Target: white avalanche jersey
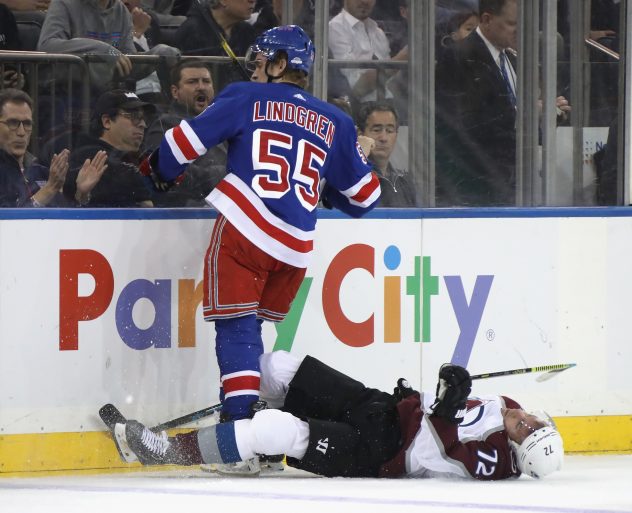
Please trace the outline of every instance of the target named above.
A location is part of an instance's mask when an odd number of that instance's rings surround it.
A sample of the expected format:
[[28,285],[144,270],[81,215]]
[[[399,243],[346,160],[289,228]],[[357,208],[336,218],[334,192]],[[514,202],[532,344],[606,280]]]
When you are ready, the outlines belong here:
[[504,427],[500,408],[521,408],[516,402],[503,396],[485,396],[468,398],[467,413],[461,425],[451,423],[441,418],[427,415],[433,402],[434,394],[424,393],[422,408],[424,414],[421,420],[420,427],[405,454],[406,474],[410,477],[425,477],[446,476],[469,477],[486,480],[502,479],[520,475]]

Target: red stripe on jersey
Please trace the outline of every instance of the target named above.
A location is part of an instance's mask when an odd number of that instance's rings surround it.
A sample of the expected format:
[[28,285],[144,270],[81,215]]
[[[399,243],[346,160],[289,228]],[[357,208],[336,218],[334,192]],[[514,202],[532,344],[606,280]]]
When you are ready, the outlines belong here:
[[310,253],[313,249],[313,240],[305,241],[299,239],[278,228],[265,219],[261,214],[236,187],[225,180],[223,180],[215,187],[227,196],[238,205],[241,210],[264,232],[269,236],[292,250],[302,253]]
[[174,139],[180,150],[183,154],[187,160],[193,160],[197,159],[200,155],[196,151],[190,143],[188,139],[180,126],[176,126],[173,130],[172,134]]
[[246,375],[244,376],[239,376],[232,378],[226,379],[222,382],[222,386],[225,394],[226,394],[242,390],[259,390],[260,386],[260,379],[258,376]]
[[377,176],[374,172],[371,172],[371,178],[370,182],[363,186],[351,199],[359,203],[364,203],[375,191],[379,186],[379,180]]

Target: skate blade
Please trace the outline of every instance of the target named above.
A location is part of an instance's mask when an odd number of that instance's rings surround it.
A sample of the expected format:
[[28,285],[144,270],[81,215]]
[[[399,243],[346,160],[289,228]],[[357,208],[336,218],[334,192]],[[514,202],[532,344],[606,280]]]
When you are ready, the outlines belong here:
[[122,460],[128,463],[132,463],[138,461],[137,457],[130,448],[127,442],[125,432],[125,424],[116,423],[114,429],[114,438],[117,449]]
[[227,477],[258,477],[261,472],[261,467],[258,465],[246,465],[224,464],[201,464],[200,469],[205,472],[216,474]]
[[261,473],[274,473],[284,471],[285,467],[284,463],[281,461],[277,462],[260,462],[261,468]]

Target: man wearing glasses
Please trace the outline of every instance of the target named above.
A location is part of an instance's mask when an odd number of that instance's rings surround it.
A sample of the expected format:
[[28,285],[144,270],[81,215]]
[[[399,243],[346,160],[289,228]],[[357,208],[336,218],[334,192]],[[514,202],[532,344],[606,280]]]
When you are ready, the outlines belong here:
[[[148,103],[141,101],[135,93],[116,89],[102,94],[97,101],[91,117],[89,134],[80,136],[77,150],[73,151],[70,158],[70,170],[64,185],[64,192],[67,197],[74,197],[82,206],[97,207],[153,207],[152,195],[139,174],[137,166],[140,148],[143,141],[147,117],[155,112],[155,107]],[[85,160],[96,151],[106,151],[108,169],[99,182],[89,194],[79,194],[74,179]]]
[[[34,156],[27,151],[33,129],[32,99],[24,92],[16,89],[8,88],[0,91],[0,207],[23,207],[68,206],[59,193],[64,183],[68,168],[69,151],[65,149],[52,157],[50,169],[38,164]],[[104,172],[106,156],[104,152],[93,152],[84,159],[74,176],[73,186],[78,195],[88,195]],[[71,198],[70,206],[75,205],[75,200]]]

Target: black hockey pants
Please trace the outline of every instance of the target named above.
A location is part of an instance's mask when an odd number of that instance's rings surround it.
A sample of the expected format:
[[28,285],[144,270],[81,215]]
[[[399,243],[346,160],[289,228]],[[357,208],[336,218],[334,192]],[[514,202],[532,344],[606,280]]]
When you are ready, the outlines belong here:
[[376,477],[382,464],[394,457],[401,445],[401,436],[395,398],[391,395],[375,389],[367,388],[363,384],[307,355],[290,384],[283,409],[308,422],[310,429],[310,437],[306,454],[301,460],[288,458],[288,465],[325,476],[366,477]]

